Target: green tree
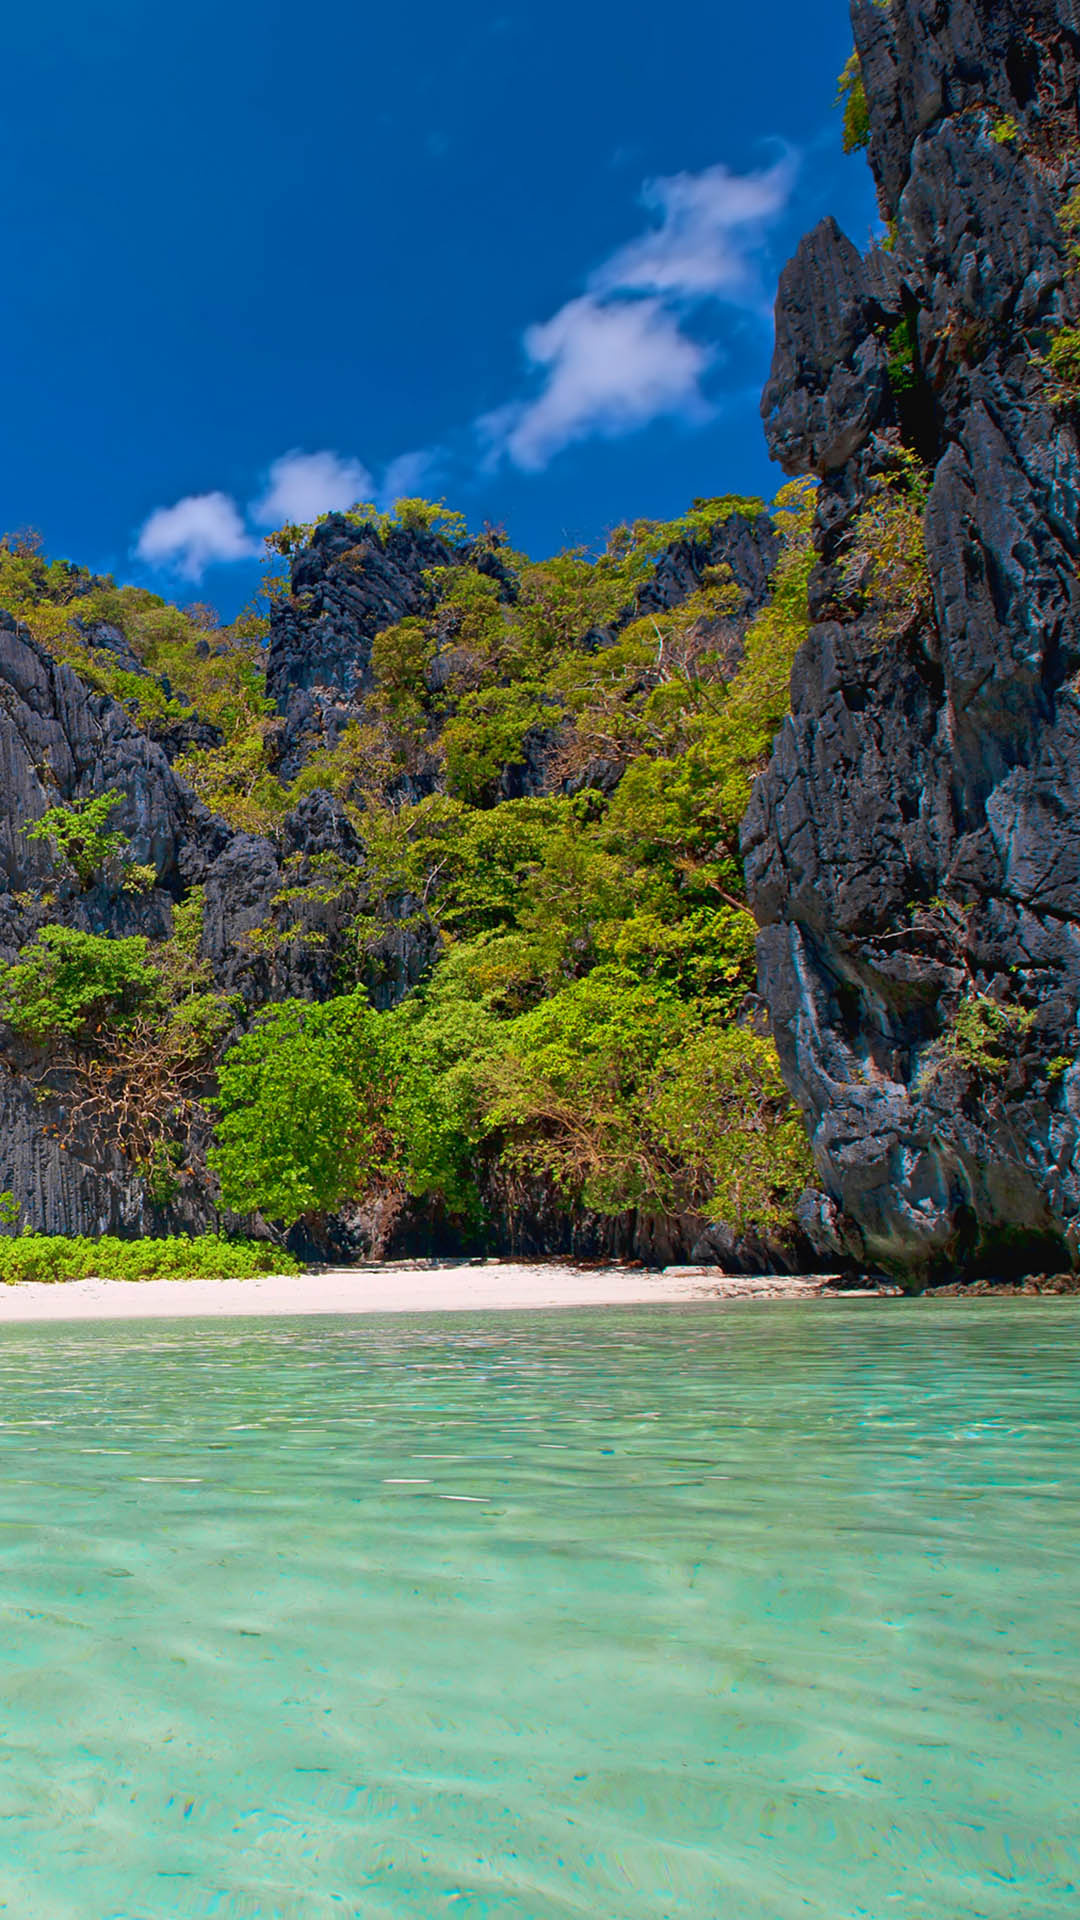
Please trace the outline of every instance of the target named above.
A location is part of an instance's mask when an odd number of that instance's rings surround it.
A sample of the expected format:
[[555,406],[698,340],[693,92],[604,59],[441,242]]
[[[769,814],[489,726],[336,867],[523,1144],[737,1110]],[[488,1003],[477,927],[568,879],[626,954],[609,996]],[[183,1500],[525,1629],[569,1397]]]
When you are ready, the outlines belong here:
[[216,1098],[216,1142],[207,1159],[220,1178],[223,1203],[237,1213],[258,1212],[286,1228],[302,1218],[315,1221],[374,1185],[384,1164],[386,1079],[380,1043],[379,1020],[359,993],[316,1005],[292,999],[266,1010],[223,1057]]
[[476,1072],[486,1096],[485,1124],[503,1136],[503,1156],[518,1171],[549,1180],[567,1210],[583,1205],[609,1215],[633,1208],[657,1215],[694,1211],[742,1230],[783,1227],[792,1202],[813,1171],[803,1125],[784,1087],[772,1042],[717,1020],[707,1005],[687,1006],[666,990],[613,967],[602,967],[504,1028],[498,1047]]

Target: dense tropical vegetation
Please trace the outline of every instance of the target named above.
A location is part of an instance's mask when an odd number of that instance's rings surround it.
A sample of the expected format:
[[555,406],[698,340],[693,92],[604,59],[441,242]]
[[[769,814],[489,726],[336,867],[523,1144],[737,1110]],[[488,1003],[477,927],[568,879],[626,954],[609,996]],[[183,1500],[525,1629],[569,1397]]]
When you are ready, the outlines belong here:
[[[68,1110],[136,1164],[154,1201],[166,1209],[181,1181],[208,1165],[226,1209],[285,1228],[378,1196],[385,1222],[416,1206],[482,1243],[496,1205],[510,1215],[543,1192],[564,1213],[675,1215],[782,1233],[810,1169],[803,1129],[781,1083],[774,1047],[746,1011],[754,983],[754,927],[746,908],[737,838],[752,784],[787,708],[791,660],[806,631],[812,495],[803,484],[784,489],[771,512],[781,543],[767,604],[749,620],[730,568],[709,565],[679,605],[660,607],[645,592],[664,553],[705,542],[732,515],[760,520],[761,501],[699,501],[681,521],[618,528],[600,555],[574,551],[533,563],[490,530],[470,542],[460,518],[426,502],[401,501],[393,517],[355,508],[358,545],[410,525],[438,531],[453,561],[428,572],[427,608],[376,635],[368,697],[333,745],[314,744],[287,778],[264,674],[267,608],[287,583],[273,577],[262,600],[225,628],[205,606],[182,609],[44,557],[34,539],[10,536],[0,548],[0,601],[90,686],[115,698],[150,738],[174,740],[176,770],[230,827],[275,838],[299,800],[321,788],[336,796],[364,849],[360,868],[328,853],[293,867],[246,946],[267,961],[267,988],[225,992],[202,956],[200,891],[174,901],[168,939],[72,927],[63,900],[154,887],[110,825],[113,794],[54,808],[27,830],[52,849],[53,879],[39,896],[36,934],[0,968],[0,1014],[15,1045],[34,1049],[63,1074]],[[331,992],[283,999],[274,987],[274,958],[328,937],[312,927],[313,902],[337,916]],[[405,997],[386,992],[382,964],[388,933],[417,940],[426,960],[422,979]],[[270,543],[277,556],[302,554],[313,529],[286,527]]]

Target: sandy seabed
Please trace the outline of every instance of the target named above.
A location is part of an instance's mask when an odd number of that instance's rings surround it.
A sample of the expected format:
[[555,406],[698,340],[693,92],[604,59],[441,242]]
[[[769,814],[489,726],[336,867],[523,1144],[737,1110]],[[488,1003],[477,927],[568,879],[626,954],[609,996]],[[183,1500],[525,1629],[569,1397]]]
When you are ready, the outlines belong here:
[[732,1277],[707,1268],[668,1268],[660,1273],[619,1267],[585,1268],[554,1262],[527,1264],[492,1261],[477,1263],[420,1263],[321,1270],[295,1275],[271,1275],[240,1279],[151,1280],[134,1282],[92,1279],[51,1284],[32,1282],[0,1287],[0,1322],[331,1314],[441,1313],[628,1305],[708,1303],[734,1298],[812,1299],[830,1293],[829,1277]]

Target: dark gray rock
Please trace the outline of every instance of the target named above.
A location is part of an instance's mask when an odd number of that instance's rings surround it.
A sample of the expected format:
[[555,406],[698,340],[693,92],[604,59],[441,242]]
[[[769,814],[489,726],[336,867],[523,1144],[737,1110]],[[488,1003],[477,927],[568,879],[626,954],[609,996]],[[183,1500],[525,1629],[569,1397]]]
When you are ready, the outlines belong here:
[[371,646],[376,634],[407,616],[429,611],[434,598],[423,577],[427,570],[455,563],[463,553],[431,532],[396,527],[382,535],[373,524],[359,525],[336,513],[316,526],[310,541],[292,561],[290,591],[273,606],[267,668],[267,691],[285,720],[280,764],[284,777],[292,777],[315,747],[334,746],[348,720],[355,717],[371,684]]
[[1077,131],[1077,52],[1080,45],[1080,9],[1069,0],[899,0],[883,8],[875,0],[852,0],[852,18],[871,118],[870,159],[885,212],[894,212],[910,172],[913,148],[919,137],[943,118],[990,107],[996,121],[1015,117],[1028,137],[1042,145]]
[[892,313],[883,313],[879,298],[883,283],[868,276],[856,249],[830,217],[805,237],[781,277],[776,313],[776,341],[773,368],[762,398],[761,410],[772,455],[788,474],[825,473],[842,466],[865,442],[872,428],[891,412],[886,349],[879,329],[886,319],[895,325],[900,316],[899,299]]
[[68,1136],[62,1102],[42,1102],[33,1080],[6,1061],[0,1064],[0,1191],[12,1192],[21,1209],[20,1224],[46,1233],[98,1235],[104,1233],[132,1234],[152,1230],[155,1216],[135,1171],[96,1139]]
[[165,722],[152,720],[146,728],[147,736],[160,746],[171,766],[180,756],[195,750],[206,751],[221,746],[224,739],[223,731],[213,723],[193,713],[191,717]]
[[714,525],[707,540],[678,540],[657,559],[653,579],[643,588],[627,617],[679,607],[701,587],[707,568],[728,567],[743,596],[742,613],[752,617],[765,603],[779,551],[779,540],[768,513],[752,516],[736,510]]
[[[803,246],[780,284],[776,357],[765,406],[773,449],[788,470],[824,473],[818,512],[819,567],[810,587],[815,624],[793,672],[792,709],[744,824],[750,898],[760,922],[760,974],[787,1080],[807,1115],[823,1188],[803,1223],[817,1244],[919,1275],[996,1260],[1044,1262],[1048,1244],[1070,1259],[1080,1250],[1080,1119],[1077,1018],[1080,1001],[1080,773],[1078,538],[1080,458],[1073,418],[1049,404],[1039,358],[1054,327],[1075,314],[1075,291],[1056,214],[1076,168],[1076,16],[1072,5],[858,0],[853,12],[872,118],[871,158],[897,234],[889,269],[919,342],[914,394],[899,405],[878,380],[890,290],[829,224]],[[932,617],[883,620],[844,579],[845,555],[899,432],[928,463],[931,482],[924,518]],[[997,1068],[979,1070],[950,1039],[958,1012],[978,994],[1001,1006],[1009,1024]],[[1018,138],[994,140],[1004,114],[1016,118]]]
[[120,705],[106,696],[92,693],[70,668],[52,658],[8,615],[0,612],[0,788],[5,802],[0,812],[0,885],[13,893],[52,878],[55,863],[49,843],[28,841],[24,830],[52,807],[112,790],[122,796],[109,824],[127,835],[134,861],[155,867],[159,884],[175,893],[199,877],[228,834],[173,773],[164,752],[136,729]]
[[150,678],[149,670],[134,652],[125,634],[112,623],[100,622],[87,626],[76,617],[71,624],[81,632],[92,651],[105,653],[112,664],[124,671],[146,678]]

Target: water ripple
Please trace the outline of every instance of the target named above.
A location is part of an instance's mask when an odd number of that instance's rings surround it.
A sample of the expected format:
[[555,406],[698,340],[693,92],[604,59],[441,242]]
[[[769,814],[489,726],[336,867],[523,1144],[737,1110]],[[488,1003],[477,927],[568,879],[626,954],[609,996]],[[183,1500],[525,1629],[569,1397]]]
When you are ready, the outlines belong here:
[[1076,1920],[1080,1868],[1074,1807],[1079,1757],[1080,1311],[1073,1301],[618,1311],[611,1313],[4,1329],[0,1344],[0,1911],[27,1920],[341,1920],[437,1920],[888,1920]]

